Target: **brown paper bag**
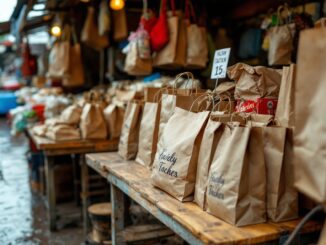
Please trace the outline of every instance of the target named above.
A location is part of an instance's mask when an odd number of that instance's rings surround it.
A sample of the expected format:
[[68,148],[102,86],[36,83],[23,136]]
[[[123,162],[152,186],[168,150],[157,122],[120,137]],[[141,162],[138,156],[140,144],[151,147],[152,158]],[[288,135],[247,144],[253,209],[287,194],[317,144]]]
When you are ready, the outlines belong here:
[[92,98],[84,105],[81,116],[80,120],[80,124],[81,134],[83,139],[106,139],[107,137],[107,130],[105,120],[103,114],[103,108],[100,103],[96,101]]
[[137,154],[138,148],[139,127],[141,118],[141,112],[142,106],[141,102],[133,101],[134,102],[129,102],[125,112],[123,125],[120,138],[119,145],[119,153],[123,158],[127,160],[131,160],[135,158]]
[[283,67],[283,72],[282,79],[279,96],[278,100],[278,104],[275,115],[275,118],[279,126],[288,127],[294,127],[294,97],[293,99],[294,93],[294,84],[295,78],[296,68],[294,64],[293,64],[289,67]]
[[243,63],[238,63],[228,68],[228,76],[236,82],[235,93],[235,99],[255,100],[258,98],[268,97],[272,97],[277,98],[279,94],[280,85],[282,76],[282,70],[280,70],[259,66],[253,67]]
[[142,117],[140,125],[139,138],[139,146],[138,153],[136,158],[136,162],[137,162],[144,166],[151,167],[153,162],[156,151],[158,136],[159,119],[160,111],[160,107],[159,103],[151,102],[146,102],[143,109]]
[[77,125],[79,124],[82,111],[82,108],[76,104],[68,107],[64,110],[60,116],[60,121],[61,121],[67,124],[73,125]]
[[106,121],[107,129],[109,137],[109,139],[117,139],[120,137],[124,118],[125,109],[123,105],[124,104],[112,103],[105,108],[103,112],[105,121]]
[[74,45],[70,47],[69,52],[69,70],[68,74],[64,77],[62,82],[65,87],[73,87],[82,86],[84,83],[84,70],[82,62],[81,52],[81,48],[79,43],[75,43]]
[[219,218],[233,225],[240,226],[261,223],[266,221],[266,204],[265,200],[266,186],[265,166],[264,162],[262,134],[261,128],[243,127],[234,122],[232,123],[227,123],[221,137],[213,158],[213,161],[209,172],[208,185],[206,197],[207,203],[207,211]]
[[124,7],[123,9],[114,11],[112,11],[113,17],[113,39],[116,41],[120,41],[127,38],[128,36],[128,30],[126,14]]
[[140,58],[137,46],[137,42],[136,41],[132,41],[129,45],[130,45],[130,49],[126,57],[124,69],[129,75],[142,76],[148,75],[152,73],[152,60],[150,59],[144,59]]
[[52,77],[62,77],[68,73],[69,71],[69,63],[70,63],[69,59],[69,55],[67,55],[70,51],[70,42],[69,40],[67,41],[63,41],[54,43],[49,55],[49,69],[47,75],[47,76]]
[[70,125],[60,124],[62,125],[48,126],[46,133],[46,137],[55,141],[61,141],[74,140],[78,140],[81,138],[80,135],[80,131],[76,128]]
[[153,185],[165,191],[174,197],[181,201],[192,201],[195,185],[197,161],[203,130],[210,112],[204,112],[194,113],[176,107],[175,112],[166,125],[158,144],[157,151],[153,165],[152,173],[151,177]]
[[94,16],[95,14],[95,9],[92,7],[88,7],[88,10],[86,19],[81,35],[81,41],[83,42],[89,46],[95,49],[100,50],[108,46],[109,45],[109,41],[108,36],[100,36],[99,34],[97,25],[96,25]]
[[269,219],[274,222],[279,222],[294,219],[298,217],[298,194],[294,186],[293,152],[292,137],[292,132],[283,127],[263,127],[264,137],[264,155],[267,173],[267,214]]
[[299,190],[316,202],[326,204],[326,166],[325,162],[326,150],[326,129],[325,125],[326,117],[326,108],[324,105],[325,100],[326,82],[325,70],[326,60],[326,28],[321,28],[302,31],[300,36],[296,79],[294,96],[295,102],[294,151],[295,176],[296,178],[295,185]]
[[291,57],[293,49],[293,39],[295,32],[295,24],[294,23],[290,24],[273,27],[268,30],[269,47],[268,54],[268,61],[269,65],[287,65],[291,63]]
[[325,220],[322,231],[319,238],[318,245],[321,245],[326,244],[326,222]]
[[207,44],[206,29],[198,26],[197,24],[192,24],[187,27],[187,47],[186,64],[186,68],[193,69],[202,69],[206,67],[206,64],[208,60],[208,49]]
[[154,60],[153,65],[157,67],[172,69],[179,69],[185,65],[186,53],[186,32],[184,22],[180,16],[182,16],[182,12],[176,11],[174,16],[173,11],[169,11],[168,14],[169,39],[168,44],[154,56]]
[[203,137],[199,153],[197,168],[195,190],[194,197],[194,201],[204,210],[206,210],[205,203],[207,184],[208,175],[213,156],[217,145],[223,131],[223,123],[219,120],[217,121],[211,116],[208,121],[203,134]]

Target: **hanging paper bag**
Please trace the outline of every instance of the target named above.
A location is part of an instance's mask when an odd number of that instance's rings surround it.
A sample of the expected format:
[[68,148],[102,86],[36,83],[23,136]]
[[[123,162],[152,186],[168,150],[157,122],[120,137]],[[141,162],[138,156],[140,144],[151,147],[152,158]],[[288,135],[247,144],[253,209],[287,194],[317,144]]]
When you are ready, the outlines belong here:
[[55,42],[50,52],[49,57],[49,67],[48,71],[47,76],[52,77],[62,77],[67,74],[68,74],[69,70],[70,60],[69,62],[70,55],[66,55],[70,53],[70,40],[66,40],[68,41],[59,41]]
[[201,143],[202,134],[209,114],[209,112],[204,112],[194,113],[180,108],[176,108],[174,114],[167,123],[161,137],[158,142],[157,151],[153,165],[151,178],[153,185],[165,191],[180,201],[192,201],[195,184],[196,172],[199,148]]
[[101,0],[99,11],[98,23],[99,27],[98,29],[100,37],[101,36],[108,35],[110,28],[111,23],[110,22],[110,14],[107,2],[106,0]]
[[113,17],[113,39],[116,41],[121,41],[127,38],[128,36],[128,30],[126,14],[125,9],[124,7],[123,9],[114,11],[112,11]]
[[139,127],[141,118],[142,106],[142,102],[133,101],[128,103],[125,113],[124,118],[119,144],[119,149],[118,151],[120,156],[127,160],[131,160],[135,158],[137,154],[138,148]]
[[[200,69],[205,68],[208,60],[208,48],[207,43],[206,30],[204,27],[200,27],[195,23],[191,24],[186,24],[187,32],[186,30],[187,39],[186,44],[187,42],[186,57],[186,62],[185,67],[191,69]],[[188,0],[186,2],[186,12],[185,16],[186,18],[185,23],[190,23],[190,14],[196,23],[196,17],[191,2]]]
[[168,17],[169,37],[169,41],[165,47],[154,55],[154,66],[157,67],[169,69],[179,69],[185,65],[186,59],[186,28],[183,19],[182,12],[178,11],[175,11],[174,0],[172,0],[171,5],[172,11],[168,11]]
[[130,47],[130,48],[128,53],[126,57],[124,70],[130,75],[141,76],[143,76],[148,75],[152,73],[152,61],[149,59],[142,59],[140,58],[137,44],[137,41],[133,41],[129,43]]
[[[281,11],[284,6],[280,6],[278,10],[278,22],[276,26],[269,29],[267,34],[269,39],[268,60],[268,65],[287,65],[291,63],[291,57],[293,49],[293,44],[295,32],[295,23],[290,24],[280,25],[281,15]],[[287,6],[286,9],[288,11]]]
[[209,173],[206,198],[207,202],[207,211],[217,217],[233,225],[241,226],[266,222],[266,203],[265,199],[266,187],[266,175],[263,152],[263,147],[262,132],[261,128],[244,127],[235,122],[227,123],[217,146]]
[[82,62],[81,49],[80,43],[78,43],[77,38],[74,27],[72,27],[72,30],[73,44],[69,49],[69,69],[68,74],[65,75],[62,80],[63,86],[68,87],[78,87],[83,85],[84,83],[84,70]]
[[109,41],[108,36],[100,36],[99,33],[98,28],[95,22],[94,16],[95,14],[95,10],[93,7],[89,7],[88,10],[86,20],[84,24],[84,25],[81,36],[81,41],[88,45],[89,46],[97,50],[100,50],[107,47],[109,45]]

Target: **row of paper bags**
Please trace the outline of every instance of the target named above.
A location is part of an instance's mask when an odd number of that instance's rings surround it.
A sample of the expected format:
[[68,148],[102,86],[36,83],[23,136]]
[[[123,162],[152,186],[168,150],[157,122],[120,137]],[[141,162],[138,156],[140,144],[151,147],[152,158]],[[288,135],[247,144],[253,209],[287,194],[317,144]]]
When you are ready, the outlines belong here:
[[97,97],[91,92],[89,97],[82,103],[75,103],[65,109],[62,113],[59,118],[50,119],[45,122],[45,125],[39,126],[34,128],[35,133],[40,136],[45,136],[55,141],[85,139],[108,139],[106,138],[114,139],[119,138],[124,115],[125,106],[123,102],[114,101],[108,105],[102,100]]
[[291,163],[292,150],[291,131],[285,127],[269,126],[272,117],[259,115],[243,116],[231,114],[227,100],[225,106],[220,106],[221,101],[214,105],[212,97],[217,97],[213,94],[200,94],[188,89],[188,96],[186,90],[170,92],[161,90],[155,94],[155,100],[147,99],[145,103],[137,101],[130,102],[127,107],[119,145],[119,154],[128,159],[136,158],[136,162],[152,168],[152,184],[181,201],[194,201],[205,210],[229,223],[240,226],[265,222],[267,219],[277,222],[296,218],[298,209],[297,198],[297,193],[293,186],[293,169]]

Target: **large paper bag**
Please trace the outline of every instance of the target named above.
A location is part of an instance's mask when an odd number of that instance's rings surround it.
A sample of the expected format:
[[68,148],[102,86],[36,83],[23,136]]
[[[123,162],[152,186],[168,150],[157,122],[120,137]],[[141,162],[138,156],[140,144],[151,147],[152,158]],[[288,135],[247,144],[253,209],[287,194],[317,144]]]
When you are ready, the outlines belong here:
[[204,131],[201,145],[199,153],[197,168],[196,179],[195,191],[194,196],[194,201],[204,210],[206,209],[205,204],[206,193],[207,187],[207,182],[209,170],[215,150],[223,131],[223,123],[219,120],[213,119],[212,114],[208,121]]
[[160,113],[160,104],[156,102],[146,102],[143,109],[142,117],[140,125],[139,136],[139,146],[138,153],[135,161],[147,167],[151,167],[153,162],[156,151],[158,136],[159,117]]
[[208,50],[206,36],[206,29],[202,27],[200,27],[196,24],[192,24],[187,27],[187,47],[186,64],[186,68],[195,69],[202,69],[206,67],[206,64],[208,60]]
[[186,31],[183,20],[179,17],[183,15],[179,12],[169,11],[168,15],[169,37],[169,41],[167,45],[154,56],[154,61],[153,65],[156,67],[161,67],[172,69],[176,69],[180,68],[185,65],[186,53]]
[[129,45],[130,45],[130,49],[126,57],[124,69],[129,75],[141,76],[148,75],[152,73],[152,60],[150,59],[143,59],[140,57],[136,41],[132,41]]
[[98,28],[95,22],[95,18],[94,17],[95,13],[95,9],[92,7],[88,7],[87,15],[81,35],[81,41],[88,45],[89,46],[95,49],[100,50],[108,46],[109,45],[109,41],[108,36],[104,35],[104,36],[99,35]]
[[120,138],[119,144],[119,148],[118,152],[123,158],[127,160],[131,160],[135,158],[137,154],[138,148],[139,127],[141,118],[141,108],[142,106],[140,102],[134,101],[133,102],[129,102],[125,112],[123,125]]
[[104,109],[104,118],[106,122],[108,134],[110,139],[118,139],[120,136],[122,128],[124,117],[125,109],[122,103],[113,103],[109,105]]
[[80,121],[80,127],[83,140],[84,139],[106,139],[107,137],[107,130],[106,125],[103,114],[103,107],[97,102],[93,100],[91,100],[86,103],[83,108]]
[[326,111],[325,102],[326,80],[325,72],[326,62],[326,29],[322,28],[302,31],[300,36],[296,79],[295,84],[295,92],[294,96],[295,102],[294,152],[294,159],[296,179],[295,186],[302,192],[316,202],[326,204],[326,123]]
[[204,112],[194,113],[177,107],[173,115],[165,126],[163,133],[159,141],[153,165],[152,173],[151,177],[153,185],[165,191],[180,201],[192,201],[195,186],[196,172],[198,156],[203,130],[210,112]]
[[291,63],[291,57],[293,49],[293,39],[295,32],[295,25],[293,22],[292,24],[288,24],[280,26],[272,27],[268,32],[269,44],[268,57],[268,61],[269,65],[287,65]]
[[63,85],[66,87],[75,87],[82,86],[84,83],[84,68],[83,68],[81,52],[81,47],[79,43],[76,43],[72,46],[70,46],[69,53],[69,71],[67,75],[63,78]]
[[275,115],[275,118],[279,126],[290,128],[294,127],[294,85],[295,79],[296,67],[293,63],[290,67],[283,67],[283,71],[282,78],[279,95],[278,100],[278,104]]
[[293,151],[292,139],[293,135],[291,130],[283,127],[263,127],[264,139],[264,152],[267,174],[267,214],[269,219],[274,222],[279,222],[294,219],[298,217],[298,195],[297,191],[294,187]]
[[120,41],[127,38],[128,36],[128,30],[126,14],[124,7],[123,9],[119,10],[112,11],[113,17],[113,39],[116,41]]
[[69,56],[70,48],[70,42],[68,41],[60,41],[62,42],[58,42],[54,43],[49,55],[49,69],[47,75],[51,77],[62,77],[68,73],[69,71],[69,63],[70,65]]
[[215,152],[209,173],[208,182],[208,187],[206,196],[207,204],[207,211],[219,218],[233,225],[241,226],[266,222],[266,203],[265,199],[266,187],[266,175],[263,152],[262,128],[242,127],[233,122],[226,124],[225,128]]

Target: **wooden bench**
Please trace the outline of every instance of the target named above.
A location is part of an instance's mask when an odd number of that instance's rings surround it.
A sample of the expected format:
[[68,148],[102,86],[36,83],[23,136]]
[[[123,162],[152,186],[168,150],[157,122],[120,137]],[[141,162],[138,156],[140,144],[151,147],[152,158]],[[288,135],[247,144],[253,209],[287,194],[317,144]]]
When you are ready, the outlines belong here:
[[[202,209],[193,202],[182,203],[172,197],[164,192],[152,186],[150,178],[150,170],[139,164],[133,161],[124,161],[116,152],[109,153],[87,154],[86,157],[87,164],[109,180],[111,184],[111,201],[113,209],[112,218],[112,240],[113,244],[124,244],[123,239],[120,234],[124,229],[124,199],[126,194],[186,241],[191,244],[257,244],[261,243],[276,244],[280,244],[296,226],[300,220],[296,220],[279,223],[267,223],[254,225],[243,227],[235,227],[201,210]],[[317,232],[321,229],[321,224],[311,221],[305,225],[301,233],[306,235]]]
[[83,216],[85,232],[86,233],[89,225],[87,212],[88,198],[90,194],[88,190],[89,178],[88,168],[84,158],[86,153],[107,152],[112,151],[116,151],[118,147],[118,140],[83,140],[61,141],[54,141],[47,138],[36,136],[29,128],[26,133],[28,137],[32,140],[38,150],[43,152],[45,160],[45,171],[47,200],[48,206],[48,211],[50,230],[56,230],[56,193],[54,181],[54,160],[56,156],[65,155],[80,155],[81,173],[81,187],[82,191],[81,195],[83,212]]

